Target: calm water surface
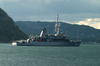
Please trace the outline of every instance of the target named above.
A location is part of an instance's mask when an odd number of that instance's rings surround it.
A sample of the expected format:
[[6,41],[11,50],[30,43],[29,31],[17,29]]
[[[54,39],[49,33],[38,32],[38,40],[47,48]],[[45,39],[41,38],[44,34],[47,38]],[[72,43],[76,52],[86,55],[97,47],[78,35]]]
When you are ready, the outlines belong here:
[[54,47],[48,46],[50,47],[40,46],[12,46],[10,43],[8,44],[9,43],[5,44],[1,43],[0,46],[0,66],[100,66],[100,45],[92,44],[91,45],[87,44],[83,45],[85,44],[81,44],[80,47]]

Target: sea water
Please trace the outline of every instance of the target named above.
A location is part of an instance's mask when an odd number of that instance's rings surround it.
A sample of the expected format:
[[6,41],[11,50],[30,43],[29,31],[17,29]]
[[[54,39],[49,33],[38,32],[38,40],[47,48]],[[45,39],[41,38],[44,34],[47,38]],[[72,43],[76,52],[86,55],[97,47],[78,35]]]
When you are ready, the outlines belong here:
[[11,43],[1,43],[0,46],[0,66],[100,66],[100,45],[98,44],[81,44],[80,47],[60,47],[54,46],[56,47],[48,46],[12,46]]

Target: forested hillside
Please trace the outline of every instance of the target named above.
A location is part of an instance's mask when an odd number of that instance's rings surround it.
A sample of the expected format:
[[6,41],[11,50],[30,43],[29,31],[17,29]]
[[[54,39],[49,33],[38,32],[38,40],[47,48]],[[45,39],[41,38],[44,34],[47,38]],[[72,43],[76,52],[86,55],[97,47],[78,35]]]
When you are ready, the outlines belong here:
[[27,37],[28,36],[17,27],[19,26],[16,26],[12,18],[8,16],[6,12],[0,8],[0,42],[10,42],[14,40],[22,39],[26,39]]

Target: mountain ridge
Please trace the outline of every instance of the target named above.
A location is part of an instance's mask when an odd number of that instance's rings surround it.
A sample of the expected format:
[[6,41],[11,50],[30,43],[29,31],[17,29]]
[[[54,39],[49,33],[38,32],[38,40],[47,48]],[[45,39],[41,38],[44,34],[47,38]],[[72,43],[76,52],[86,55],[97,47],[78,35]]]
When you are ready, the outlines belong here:
[[[84,25],[71,24],[62,22],[58,22],[61,24],[61,28],[65,35],[67,35],[67,37],[69,37],[71,39],[77,39],[77,34],[79,31],[79,39],[80,39],[84,42],[100,42],[99,39],[100,41],[99,36],[100,38],[100,29],[96,29],[92,27]],[[49,22],[43,21],[45,22],[41,21],[43,22],[37,21],[38,22],[34,21],[15,21],[15,24],[18,25],[21,30],[27,34],[30,34],[39,35],[42,29],[45,28],[46,28],[49,34],[54,34],[55,26],[56,22]]]

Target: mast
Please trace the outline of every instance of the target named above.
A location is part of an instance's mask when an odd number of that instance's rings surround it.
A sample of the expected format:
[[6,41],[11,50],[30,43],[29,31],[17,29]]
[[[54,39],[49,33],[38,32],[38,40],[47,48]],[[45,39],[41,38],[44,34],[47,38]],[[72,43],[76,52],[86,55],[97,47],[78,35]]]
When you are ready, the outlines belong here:
[[55,34],[56,32],[58,36],[60,31],[59,29],[60,27],[60,22],[58,25],[58,19],[59,17],[57,13],[57,21],[55,25]]
[[55,26],[55,34],[57,31],[58,19],[59,18],[57,13],[57,20]]
[[77,30],[77,40],[79,40],[79,30]]
[[57,26],[58,24],[58,18],[59,18],[57,13]]

